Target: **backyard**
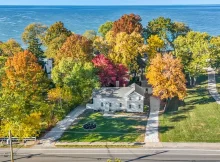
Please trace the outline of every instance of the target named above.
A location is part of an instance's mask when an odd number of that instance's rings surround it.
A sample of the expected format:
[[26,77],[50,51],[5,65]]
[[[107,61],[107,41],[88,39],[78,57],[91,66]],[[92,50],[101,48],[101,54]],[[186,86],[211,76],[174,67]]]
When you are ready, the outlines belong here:
[[[62,142],[143,142],[144,140],[145,129],[147,122],[147,117],[122,117],[111,117],[103,116],[103,114],[99,112],[93,112],[88,110],[82,114],[78,119],[63,135],[60,140]],[[82,127],[87,123],[91,121],[95,122],[97,126],[96,129],[92,130],[86,130]]]
[[[207,90],[207,74],[198,78],[198,85],[194,88],[188,89],[187,92],[188,96],[185,100],[185,106],[180,107],[178,111],[173,113],[164,114],[160,115],[160,124],[159,131],[160,133],[159,137],[162,142],[220,142],[220,106],[215,101],[209,94]],[[220,76],[215,79],[220,83]]]

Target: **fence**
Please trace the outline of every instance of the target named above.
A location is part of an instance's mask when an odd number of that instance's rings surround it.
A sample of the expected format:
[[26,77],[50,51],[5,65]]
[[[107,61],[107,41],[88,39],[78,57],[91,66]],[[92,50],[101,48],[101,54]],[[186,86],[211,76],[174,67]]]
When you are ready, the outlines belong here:
[[[36,141],[37,140],[36,137],[25,137],[27,138],[22,138],[23,141]],[[17,142],[21,141],[21,138],[16,137],[12,137],[12,142]],[[8,142],[6,141],[10,138],[7,137],[3,137],[5,138],[0,138],[0,142]]]

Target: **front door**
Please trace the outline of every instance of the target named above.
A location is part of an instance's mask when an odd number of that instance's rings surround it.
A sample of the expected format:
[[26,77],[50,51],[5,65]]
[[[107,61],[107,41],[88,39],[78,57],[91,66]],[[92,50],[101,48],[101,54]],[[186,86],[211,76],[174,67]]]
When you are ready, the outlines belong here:
[[110,106],[108,102],[106,103],[105,104],[105,111],[109,111]]

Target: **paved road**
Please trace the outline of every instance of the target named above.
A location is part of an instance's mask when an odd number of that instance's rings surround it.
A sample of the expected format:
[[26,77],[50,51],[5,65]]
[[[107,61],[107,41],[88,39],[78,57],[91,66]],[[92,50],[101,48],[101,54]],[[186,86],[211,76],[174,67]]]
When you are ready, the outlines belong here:
[[[217,150],[192,149],[181,148],[175,149],[171,148],[151,149],[146,148],[130,149],[109,149],[104,149],[22,149],[17,152],[15,156],[15,162],[62,162],[60,161],[67,162],[73,162],[77,161],[82,162],[106,162],[110,158],[120,158],[124,162],[129,162],[138,161],[143,162],[158,161],[156,162],[163,161],[170,161],[174,162],[176,161],[180,162],[182,161],[186,162],[191,161],[200,161],[202,160],[209,161],[211,160],[220,161],[220,150],[216,149]],[[10,156],[7,157],[9,149],[0,149],[0,162],[9,162]]]

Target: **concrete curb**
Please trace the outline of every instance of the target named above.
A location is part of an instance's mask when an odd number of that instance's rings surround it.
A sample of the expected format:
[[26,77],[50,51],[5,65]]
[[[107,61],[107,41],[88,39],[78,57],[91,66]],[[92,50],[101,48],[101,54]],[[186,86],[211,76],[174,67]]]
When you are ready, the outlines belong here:
[[126,142],[57,142],[53,145],[58,146],[66,146],[70,145],[69,146],[73,145],[80,146],[109,146],[107,145],[112,146],[120,146],[118,145],[123,146],[142,146],[146,143],[136,142],[138,143]]
[[145,143],[144,147],[149,148],[176,148],[174,149],[181,148],[186,148],[203,149],[219,149],[220,151],[220,143],[202,143],[204,142],[200,143],[185,143],[169,142],[160,142],[158,143]]

